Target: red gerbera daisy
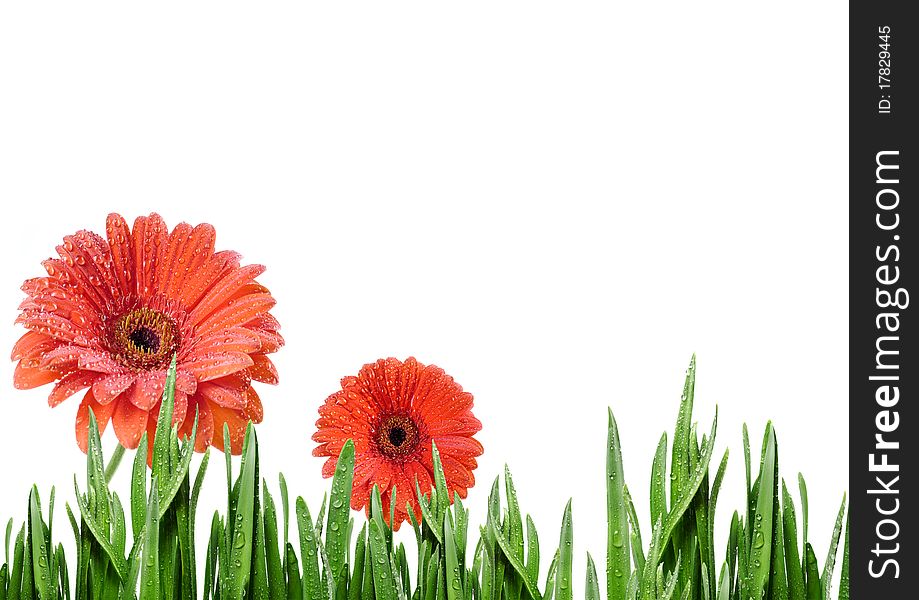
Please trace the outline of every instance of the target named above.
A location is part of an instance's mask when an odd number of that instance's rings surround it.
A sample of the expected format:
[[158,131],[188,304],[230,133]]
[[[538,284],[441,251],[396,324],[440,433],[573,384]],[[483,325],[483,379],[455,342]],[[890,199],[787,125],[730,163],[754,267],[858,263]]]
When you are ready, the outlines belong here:
[[384,506],[389,508],[393,487],[398,488],[394,530],[407,518],[406,502],[410,503],[416,519],[422,518],[415,492],[416,480],[423,493],[429,491],[433,483],[432,441],[437,444],[451,500],[456,492],[464,499],[475,481],[473,473],[484,447],[472,436],[482,429],[481,423],[472,413],[473,397],[439,367],[421,364],[412,357],[403,362],[390,357],[364,366],[356,377],[350,376],[342,379],[342,389],[330,396],[320,408],[316,432],[311,438],[320,444],[313,451],[314,456],[329,457],[323,467],[323,477],[333,476],[338,457],[346,441],[352,438],[355,448],[355,464],[351,505],[355,509],[369,508],[369,500],[374,484],[379,487]]
[[201,452],[211,443],[223,450],[223,425],[229,426],[232,452],[240,453],[247,421],[262,421],[262,403],[250,382],[277,383],[277,371],[267,356],[283,345],[278,323],[269,312],[275,302],[269,291],[254,280],[265,268],[259,265],[240,266],[240,254],[228,251],[214,252],[215,232],[213,226],[180,224],[170,232],[159,214],[135,219],[133,231],[119,214],[107,217],[107,239],[86,230],[67,237],[56,249],[60,258],[43,261],[48,276],[27,280],[22,288],[28,297],[22,302],[17,322],[30,329],[13,347],[12,360],[19,361],[14,372],[14,386],[22,390],[56,382],[48,401],[52,407],[87,387],[75,421],[78,445],[86,452],[89,409],[94,413],[102,432],[110,421],[122,446],[136,449],[145,429],[152,443],[167,370],[174,354],[178,358],[174,420],[182,435],[190,435],[196,412],[200,416],[194,448]]

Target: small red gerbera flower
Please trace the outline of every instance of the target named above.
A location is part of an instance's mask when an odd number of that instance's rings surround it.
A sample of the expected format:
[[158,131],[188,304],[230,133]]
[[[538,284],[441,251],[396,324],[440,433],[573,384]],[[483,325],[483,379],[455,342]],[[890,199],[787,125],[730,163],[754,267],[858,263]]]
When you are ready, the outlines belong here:
[[14,372],[14,386],[22,390],[56,382],[48,401],[52,407],[87,387],[76,418],[76,435],[79,446],[86,452],[90,408],[103,432],[110,420],[122,446],[136,448],[145,430],[152,444],[167,370],[174,354],[178,358],[174,420],[182,435],[190,435],[197,410],[199,420],[195,448],[201,452],[211,443],[223,450],[223,424],[229,427],[232,451],[239,454],[248,421],[262,421],[262,404],[250,382],[277,383],[277,371],[266,355],[283,346],[278,323],[269,312],[275,302],[269,291],[254,280],[265,268],[259,265],[240,266],[240,255],[229,251],[214,252],[215,232],[213,226],[180,224],[170,232],[158,214],[136,218],[132,231],[121,216],[114,213],[107,218],[107,239],[86,230],[67,237],[56,249],[60,257],[42,262],[49,276],[27,280],[22,288],[28,297],[22,302],[17,322],[30,329],[13,347],[12,360],[19,361]]
[[357,510],[367,507],[374,484],[379,487],[387,521],[392,492],[395,486],[397,500],[394,530],[407,518],[406,502],[410,503],[416,519],[420,521],[421,513],[415,491],[416,480],[423,494],[433,486],[432,442],[437,444],[451,500],[456,492],[464,499],[475,481],[473,473],[484,447],[472,436],[481,430],[482,424],[472,413],[473,397],[439,367],[421,364],[411,357],[404,362],[389,357],[364,366],[356,377],[352,376],[342,379],[342,389],[330,396],[320,408],[317,430],[311,438],[320,445],[312,451],[314,456],[329,457],[323,467],[323,477],[333,476],[338,457],[346,441],[352,438],[355,448],[355,466],[351,505]]

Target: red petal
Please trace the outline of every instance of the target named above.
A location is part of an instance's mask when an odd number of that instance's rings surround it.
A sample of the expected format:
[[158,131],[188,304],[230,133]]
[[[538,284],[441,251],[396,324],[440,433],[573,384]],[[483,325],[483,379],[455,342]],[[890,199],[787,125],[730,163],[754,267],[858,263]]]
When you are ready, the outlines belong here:
[[248,353],[258,352],[262,346],[259,336],[247,329],[239,327],[215,332],[199,338],[195,341],[194,354],[201,355],[218,351],[225,352],[230,351]]
[[20,361],[15,367],[13,379],[14,387],[21,390],[30,389],[53,382],[60,378],[61,374],[53,370],[47,370],[39,368],[29,368],[24,366],[24,361]]
[[136,275],[135,286],[136,294],[143,299],[147,299],[155,295],[159,290],[156,279],[157,268],[162,252],[167,240],[167,228],[161,217],[153,212],[149,217],[138,217],[135,221],[132,233],[132,252]]
[[250,386],[247,391],[247,402],[245,411],[251,421],[256,424],[262,422],[264,414],[261,400],[254,388]]
[[215,404],[229,409],[241,411],[245,410],[247,402],[245,390],[241,391],[222,386],[211,382],[204,382],[198,385],[197,393],[209,402],[212,406]]
[[[180,431],[184,428],[188,407],[188,396],[181,392],[176,391],[174,398],[174,402],[172,424],[178,427]],[[155,431],[162,405],[162,403],[159,403],[149,411],[148,424],[148,432],[152,430]]]
[[241,454],[245,434],[248,423],[248,419],[238,411],[225,408],[211,403],[210,407],[213,414],[214,422],[214,435],[212,441],[213,445],[220,450],[224,452],[224,438],[223,436],[224,424],[228,426],[230,437],[231,453],[235,455]]
[[97,402],[101,404],[107,404],[116,398],[129,388],[134,382],[137,376],[134,373],[127,372],[107,376],[93,383],[93,394]]
[[132,238],[130,230],[124,218],[117,214],[113,213],[108,215],[106,227],[107,236],[113,263],[112,268],[121,288],[126,295],[130,290],[135,289],[135,278],[132,245]]
[[110,245],[99,235],[88,231],[79,231],[75,234],[64,237],[64,247],[57,249],[68,266],[72,266],[82,282],[81,287],[82,291],[94,290],[102,300],[102,307],[111,306],[115,300],[122,298],[127,294],[128,290],[122,287],[113,270]]
[[203,382],[222,377],[244,370],[253,365],[253,361],[248,354],[237,352],[222,352],[205,355],[192,361],[183,363],[183,367],[193,373],[199,382]]
[[194,394],[197,387],[197,381],[192,373],[184,369],[184,365],[181,364],[177,366],[176,379],[176,389],[184,392],[189,395]]
[[117,362],[106,352],[89,349],[81,349],[79,352],[78,367],[82,369],[111,374],[119,372],[123,367]]
[[58,381],[48,398],[49,405],[53,408],[69,397],[81,390],[91,386],[104,375],[92,372],[78,371],[67,376]]
[[188,409],[186,413],[186,418],[182,426],[179,430],[180,436],[190,436],[197,411],[198,425],[195,441],[195,448],[196,452],[204,452],[211,443],[214,433],[214,422],[213,415],[206,401],[196,395],[188,399]]
[[215,230],[210,224],[200,224],[193,229],[187,241],[177,255],[174,271],[168,287],[167,296],[172,297],[178,297],[185,286],[185,282],[189,276],[197,278],[201,268],[212,255],[215,241]]
[[60,341],[69,342],[86,343],[87,339],[83,327],[66,318],[51,312],[28,310],[23,310],[14,323],[23,325],[27,328],[38,333],[43,334]]
[[166,373],[161,371],[153,371],[139,374],[133,387],[127,395],[133,405],[143,411],[150,411],[160,403],[165,385]]
[[226,305],[238,290],[253,280],[265,271],[265,267],[261,265],[247,265],[229,273],[215,283],[205,296],[189,314],[190,320],[194,325],[201,322],[222,305]]
[[96,420],[100,435],[104,432],[112,416],[116,403],[112,403],[103,406],[97,403],[94,399],[91,388],[85,394],[77,413],[75,427],[75,431],[78,445],[83,452],[87,453],[88,443],[89,411],[91,408]]
[[473,457],[480,456],[484,450],[482,444],[473,438],[464,436],[454,436],[441,436],[434,439],[441,454],[459,457]]
[[124,398],[120,398],[115,404],[115,409],[112,416],[112,420],[116,435],[120,441],[121,445],[128,449],[133,449],[137,447],[144,431],[146,430],[148,419],[148,412],[138,408],[131,402]]
[[222,251],[211,255],[195,273],[194,277],[188,278],[182,289],[180,299],[185,307],[192,307],[196,305],[210,288],[214,282],[227,272],[238,267],[241,256],[235,252],[227,251]]
[[11,354],[11,361],[17,361],[26,357],[30,357],[35,354],[39,354],[54,346],[58,343],[49,336],[33,331],[27,331],[14,345]]
[[277,303],[270,294],[252,294],[244,298],[237,300],[233,304],[221,307],[198,324],[197,331],[200,335],[245,324],[258,316],[269,311]]
[[278,384],[278,373],[275,366],[269,358],[263,354],[252,354],[250,356],[253,361],[253,366],[248,369],[247,373],[253,380],[274,385]]
[[189,239],[192,229],[190,225],[184,222],[177,224],[168,237],[162,251],[162,255],[158,264],[156,277],[159,291],[168,296],[177,267],[176,262],[178,256],[183,250]]

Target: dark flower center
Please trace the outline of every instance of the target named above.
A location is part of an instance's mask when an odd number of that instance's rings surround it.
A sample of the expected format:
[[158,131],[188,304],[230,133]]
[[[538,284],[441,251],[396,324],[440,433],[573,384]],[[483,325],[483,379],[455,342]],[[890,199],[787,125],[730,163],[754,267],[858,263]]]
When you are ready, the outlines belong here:
[[407,438],[407,434],[403,428],[397,426],[391,429],[388,434],[389,440],[393,445],[397,447],[401,445]]
[[142,352],[150,352],[154,353],[159,349],[160,343],[160,338],[157,332],[145,326],[141,326],[129,334],[130,341]]
[[121,362],[127,366],[139,370],[149,370],[161,368],[167,365],[179,345],[179,332],[174,320],[165,313],[149,308],[140,308],[129,311],[113,321],[109,334],[109,343],[112,354]]
[[399,459],[410,454],[418,447],[420,440],[419,429],[416,423],[408,416],[396,415],[391,415],[383,418],[376,432],[375,438],[379,451],[389,459]]

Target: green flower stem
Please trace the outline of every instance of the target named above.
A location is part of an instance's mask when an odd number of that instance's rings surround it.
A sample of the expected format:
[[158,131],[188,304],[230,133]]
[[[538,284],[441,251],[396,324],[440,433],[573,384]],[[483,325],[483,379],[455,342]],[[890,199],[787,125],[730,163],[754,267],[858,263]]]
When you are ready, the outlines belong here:
[[106,483],[110,483],[114,476],[123,458],[126,449],[119,443],[116,447],[110,461],[105,470],[105,475]]

